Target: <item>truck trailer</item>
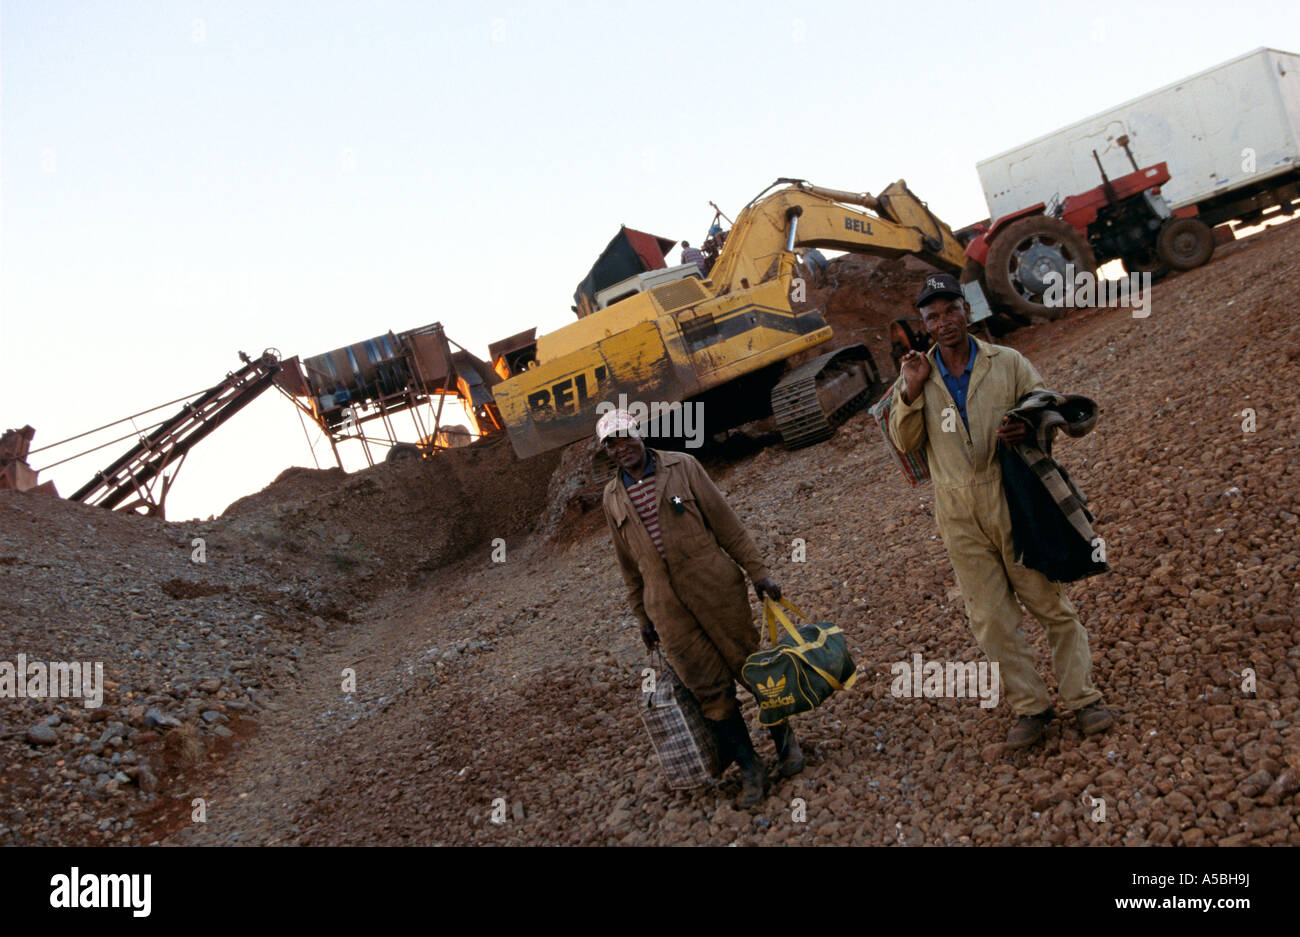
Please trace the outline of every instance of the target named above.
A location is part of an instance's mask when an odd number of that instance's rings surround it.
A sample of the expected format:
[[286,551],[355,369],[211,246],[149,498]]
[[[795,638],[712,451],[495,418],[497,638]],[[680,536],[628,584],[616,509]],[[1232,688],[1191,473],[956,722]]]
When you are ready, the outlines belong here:
[[977,169],[992,220],[1002,218],[1037,202],[1050,203],[1097,186],[1098,164],[1093,155],[1095,149],[1105,171],[1115,177],[1129,172],[1130,162],[1119,139],[1126,136],[1143,163],[1166,162],[1170,178],[1160,187],[1165,201],[1174,212],[1194,208],[1197,217],[1210,226],[1232,221],[1250,224],[1276,212],[1290,213],[1300,194],[1300,55],[1267,48],[1261,48],[1146,94],[977,163]]

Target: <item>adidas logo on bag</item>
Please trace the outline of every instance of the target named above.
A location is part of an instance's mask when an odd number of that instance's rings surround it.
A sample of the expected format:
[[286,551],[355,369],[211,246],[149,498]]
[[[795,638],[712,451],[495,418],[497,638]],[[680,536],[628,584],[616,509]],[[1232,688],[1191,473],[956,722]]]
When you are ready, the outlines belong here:
[[766,699],[760,701],[760,708],[765,709],[794,704],[795,700],[794,695],[781,696],[786,686],[786,677],[782,676],[778,682],[773,676],[769,676],[766,683],[760,681],[756,687]]

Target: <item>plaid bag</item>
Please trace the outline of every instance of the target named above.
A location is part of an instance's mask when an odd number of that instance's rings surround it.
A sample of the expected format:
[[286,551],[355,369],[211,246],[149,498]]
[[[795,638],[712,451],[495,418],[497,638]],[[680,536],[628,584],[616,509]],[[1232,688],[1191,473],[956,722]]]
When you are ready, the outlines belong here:
[[654,691],[641,694],[640,713],[665,773],[669,788],[683,789],[701,786],[719,774],[719,756],[716,738],[708,725],[694,696],[681,682],[667,662],[660,657],[661,665],[656,675]]
[[908,483],[914,487],[930,480],[930,475],[924,449],[909,453],[904,453],[896,447],[888,432],[888,424],[894,390],[892,386],[887,393],[867,411],[876,419],[891,454]]

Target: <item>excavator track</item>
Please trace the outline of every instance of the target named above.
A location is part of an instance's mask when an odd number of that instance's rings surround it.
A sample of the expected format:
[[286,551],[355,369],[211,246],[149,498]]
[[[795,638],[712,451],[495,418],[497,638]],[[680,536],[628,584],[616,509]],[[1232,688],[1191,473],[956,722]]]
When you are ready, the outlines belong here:
[[835,350],[805,363],[791,371],[771,391],[772,410],[787,450],[799,449],[828,439],[834,434],[836,427],[869,404],[873,392],[880,384],[879,374],[866,346],[856,345]]

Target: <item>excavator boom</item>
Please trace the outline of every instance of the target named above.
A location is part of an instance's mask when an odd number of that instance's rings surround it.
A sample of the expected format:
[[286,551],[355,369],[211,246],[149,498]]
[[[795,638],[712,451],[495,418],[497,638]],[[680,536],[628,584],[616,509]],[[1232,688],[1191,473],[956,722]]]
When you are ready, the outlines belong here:
[[773,274],[770,263],[781,254],[800,246],[857,252],[890,257],[915,254],[947,272],[959,273],[965,262],[964,250],[949,226],[935,217],[901,180],[888,186],[879,196],[820,187],[801,180],[780,180],[789,186],[752,202],[738,217],[711,276],[720,295]]

